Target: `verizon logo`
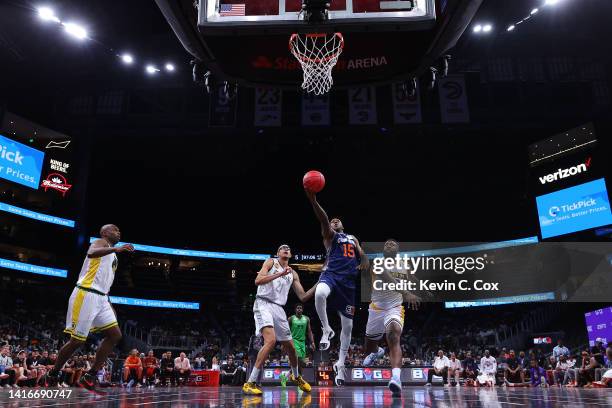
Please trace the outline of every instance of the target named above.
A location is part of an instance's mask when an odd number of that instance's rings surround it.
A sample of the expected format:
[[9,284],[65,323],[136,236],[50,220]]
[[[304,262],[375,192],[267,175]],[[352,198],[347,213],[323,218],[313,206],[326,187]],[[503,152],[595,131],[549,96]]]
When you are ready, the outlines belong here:
[[579,174],[587,171],[591,164],[591,158],[589,157],[585,162],[575,166],[569,168],[563,169],[559,169],[554,173],[539,177],[541,184],[551,183],[552,182]]

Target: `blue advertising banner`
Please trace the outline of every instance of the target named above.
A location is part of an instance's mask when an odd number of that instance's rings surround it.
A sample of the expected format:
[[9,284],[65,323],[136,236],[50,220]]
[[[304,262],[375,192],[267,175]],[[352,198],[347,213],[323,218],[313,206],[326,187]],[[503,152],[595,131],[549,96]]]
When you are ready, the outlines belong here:
[[5,179],[38,190],[44,157],[44,152],[42,152],[0,135],[0,177]]
[[612,224],[612,213],[604,178],[596,180],[537,197],[536,199],[542,238],[548,238]]
[[67,270],[62,269],[58,269],[41,266],[19,262],[11,260],[0,258],[0,268],[10,269],[24,272],[57,277],[67,278]]
[[201,305],[197,302],[186,302],[163,300],[142,299],[125,297],[109,296],[111,303],[116,304],[135,306],[146,307],[156,307],[163,308],[180,309],[199,310]]
[[[150,245],[132,243],[136,251],[156,253],[189,257],[226,259],[243,260],[267,260],[271,255],[263,254],[231,253],[218,252],[194,250],[162,247]],[[90,236],[90,244],[97,238],[91,237]],[[118,246],[125,244],[125,242],[118,242]]]
[[0,202],[0,211],[5,212],[40,221],[59,225],[67,227],[74,228],[75,226],[75,221],[33,211],[27,209],[4,203]]

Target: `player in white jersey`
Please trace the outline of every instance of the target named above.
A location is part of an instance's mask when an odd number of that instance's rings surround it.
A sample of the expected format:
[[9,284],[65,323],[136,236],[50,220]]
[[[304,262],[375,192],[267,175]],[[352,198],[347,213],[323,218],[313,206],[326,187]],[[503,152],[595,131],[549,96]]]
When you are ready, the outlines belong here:
[[255,284],[258,288],[253,310],[257,335],[262,334],[264,343],[259,352],[248,380],[243,387],[244,394],[261,395],[262,391],[256,383],[264,363],[275,346],[277,340],[281,343],[284,351],[289,357],[291,368],[290,380],[297,384],[301,390],[308,392],[312,389],[299,373],[299,362],[292,338],[286,314],[283,308],[287,301],[289,290],[292,286],[300,302],[305,302],[313,296],[316,285],[305,292],[300,282],[298,274],[289,267],[288,262],[291,257],[291,252],[288,245],[281,245],[277,252],[277,258],[270,258],[265,261],[255,280]]
[[[402,354],[400,343],[400,339],[403,328],[405,311],[403,305],[404,300],[408,300],[415,311],[418,307],[418,298],[406,292],[389,290],[376,290],[372,288],[371,300],[366,331],[366,338],[365,347],[368,354],[363,363],[364,366],[371,366],[375,359],[380,358],[384,355],[384,350],[377,345],[385,333],[392,367],[392,377],[388,385],[394,395],[401,395],[401,380]],[[390,270],[386,268],[382,274],[371,273],[373,285],[376,280],[388,283],[409,279],[411,272],[407,269],[400,269],[394,268]],[[399,245],[395,240],[389,239],[384,243],[383,254],[385,258],[395,258],[399,251]]]
[[134,248],[130,243],[115,248],[120,239],[120,232],[117,226],[110,224],[102,227],[100,231],[101,238],[94,241],[90,246],[77,282],[69,301],[65,332],[70,334],[71,338],[60,350],[53,369],[47,375],[48,380],[57,381],[59,372],[66,362],[85,342],[90,332],[102,332],[106,336],[97,350],[95,361],[91,368],[79,381],[79,386],[92,390],[95,386],[96,375],[106,361],[107,357],[122,336],[118,326],[117,318],[108,298],[108,293],[113,282],[118,260],[116,254],[124,252],[133,252]]

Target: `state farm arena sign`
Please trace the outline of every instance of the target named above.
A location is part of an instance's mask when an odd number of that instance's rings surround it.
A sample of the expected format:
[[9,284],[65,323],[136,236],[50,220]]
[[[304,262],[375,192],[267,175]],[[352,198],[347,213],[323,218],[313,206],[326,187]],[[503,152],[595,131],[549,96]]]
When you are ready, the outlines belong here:
[[[357,58],[345,59],[339,59],[333,71],[341,71],[362,70],[375,69],[380,67],[384,67],[388,65],[388,60],[386,56],[376,56],[372,57]],[[280,57],[272,58],[260,55],[255,58],[251,64],[253,68],[263,70],[270,70],[291,71],[301,69],[300,65],[296,59],[292,57]]]

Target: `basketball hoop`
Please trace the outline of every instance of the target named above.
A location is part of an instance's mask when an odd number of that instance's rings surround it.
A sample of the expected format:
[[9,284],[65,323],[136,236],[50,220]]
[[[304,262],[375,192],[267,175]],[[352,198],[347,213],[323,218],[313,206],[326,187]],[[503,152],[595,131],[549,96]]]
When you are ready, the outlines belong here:
[[311,34],[292,34],[289,43],[289,49],[301,65],[303,72],[303,79],[302,88],[307,92],[311,92],[317,95],[321,95],[329,92],[333,84],[332,71],[337,62],[339,57],[342,52],[344,44],[344,40],[341,33],[326,34]]

